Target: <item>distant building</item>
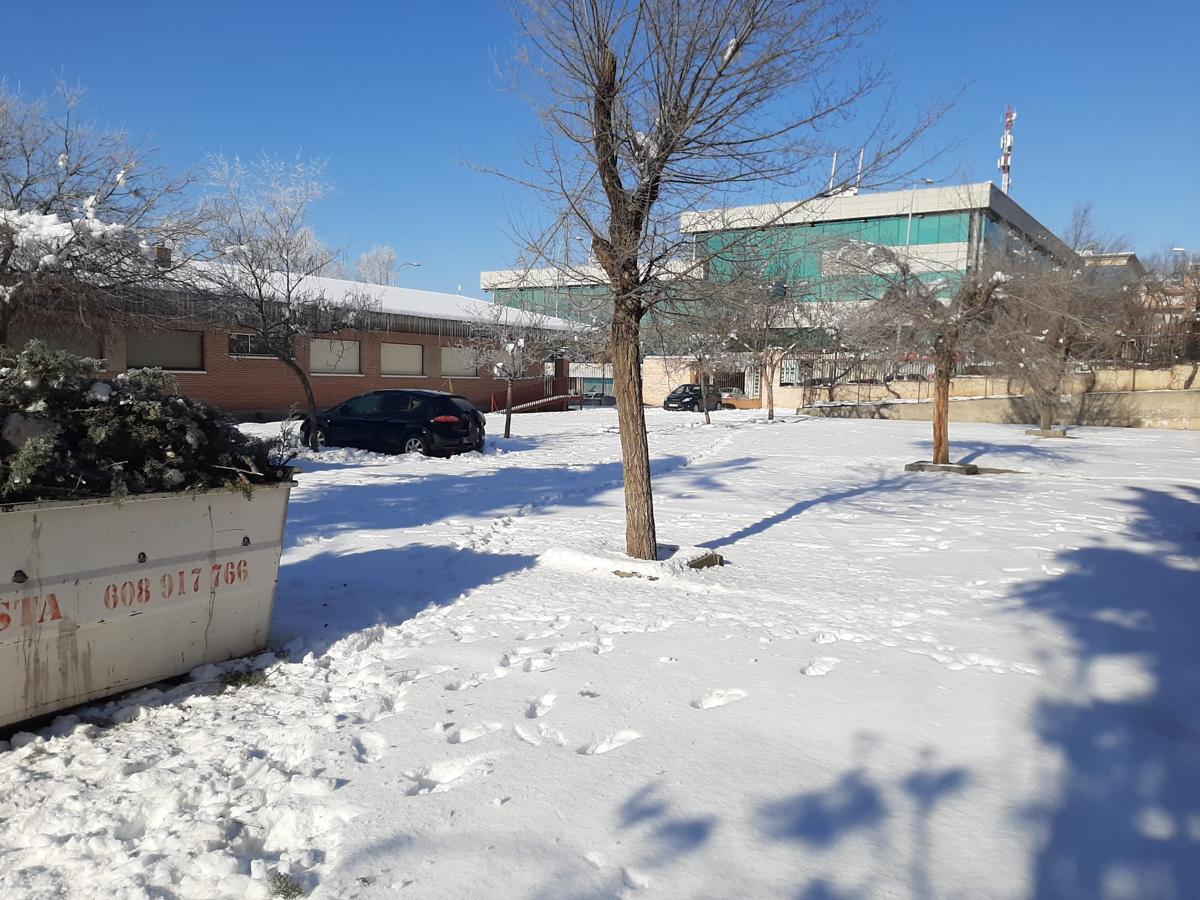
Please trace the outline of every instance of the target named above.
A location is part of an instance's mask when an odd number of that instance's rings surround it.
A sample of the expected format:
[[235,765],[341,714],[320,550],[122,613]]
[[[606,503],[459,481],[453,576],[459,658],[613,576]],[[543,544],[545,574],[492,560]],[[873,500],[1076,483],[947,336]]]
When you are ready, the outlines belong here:
[[[846,193],[820,197],[801,203],[779,203],[683,213],[679,227],[692,241],[692,260],[706,259],[708,277],[721,277],[722,260],[736,247],[746,247],[775,260],[776,276],[787,282],[819,285],[822,299],[861,300],[861,280],[847,280],[842,252],[849,242],[885,247],[896,256],[908,260],[914,273],[923,280],[943,282],[948,291],[966,271],[1020,253],[1035,253],[1065,264],[1079,259],[1065,243],[992,183],[944,187],[922,187],[874,193]],[[594,264],[568,267],[482,272],[481,287],[499,303],[544,314],[585,321],[604,313],[608,291],[603,274]]]
[[[414,388],[450,391],[464,395],[487,412],[504,393],[506,384],[476,366],[470,354],[458,347],[470,333],[471,324],[492,309],[492,304],[469,297],[316,277],[311,285],[335,300],[366,288],[379,303],[359,328],[342,330],[333,336],[298,340],[293,348],[294,359],[308,371],[320,409],[365,392],[390,388]],[[281,361],[264,352],[252,330],[205,315],[182,314],[125,326],[115,320],[81,323],[76,319],[44,319],[15,325],[9,340],[17,348],[33,337],[79,354],[105,359],[108,377],[133,368],[160,367],[174,374],[183,393],[238,414],[278,417],[305,401],[300,383]],[[543,373],[541,364],[531,371],[531,380],[522,384],[521,399],[527,401],[565,391],[567,383],[565,361]],[[542,323],[551,328],[570,328],[570,323],[552,319]]]

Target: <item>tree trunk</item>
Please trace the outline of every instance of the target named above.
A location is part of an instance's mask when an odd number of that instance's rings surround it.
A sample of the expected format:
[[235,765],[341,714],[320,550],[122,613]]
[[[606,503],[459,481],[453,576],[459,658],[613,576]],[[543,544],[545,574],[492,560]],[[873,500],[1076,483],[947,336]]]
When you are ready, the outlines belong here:
[[[4,347],[8,345],[10,328],[11,310],[10,304],[7,303],[0,307],[0,347]],[[20,348],[11,348],[15,350]]]
[[711,425],[711,420],[707,397],[705,390],[706,386],[706,369],[702,362],[699,368],[700,396],[700,404],[703,410],[705,422],[706,425]]
[[770,367],[764,367],[766,378],[765,391],[767,410],[767,417],[769,421],[773,420],[775,416],[774,400],[773,393],[774,369]]
[[614,393],[616,398],[624,475],[627,554],[632,557],[652,560],[657,559],[657,542],[654,517],[648,446],[642,398],[642,383],[639,353],[639,324],[633,297],[617,297],[614,309],[611,347],[614,369]]
[[1044,432],[1052,430],[1054,419],[1054,400],[1053,396],[1045,396],[1037,395],[1040,429]]
[[513,399],[513,382],[510,380],[506,382],[506,407],[504,433],[503,437],[507,439],[511,437],[511,426]]
[[316,451],[320,449],[318,437],[317,410],[315,398],[309,378],[300,365],[293,359],[289,357],[277,357],[294,373],[304,389],[306,400],[306,421],[308,425],[308,443],[309,449]]
[[933,464],[949,464],[948,420],[950,387],[953,364],[953,354],[939,349],[935,354],[935,375],[933,409]]

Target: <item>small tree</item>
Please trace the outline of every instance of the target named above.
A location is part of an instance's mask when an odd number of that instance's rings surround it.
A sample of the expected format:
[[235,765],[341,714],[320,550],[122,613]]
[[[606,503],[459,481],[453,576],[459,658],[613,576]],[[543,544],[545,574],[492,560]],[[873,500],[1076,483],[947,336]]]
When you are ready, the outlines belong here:
[[486,369],[505,384],[506,392],[504,438],[511,437],[514,385],[519,381],[545,378],[544,364],[565,350],[564,333],[550,329],[545,318],[526,312],[495,304],[471,322],[469,336],[458,346],[473,357],[476,367]]
[[318,279],[337,261],[337,254],[318,241],[307,222],[309,206],[328,192],[323,162],[286,162],[265,156],[250,165],[218,156],[210,160],[210,176],[216,191],[205,203],[205,239],[211,261],[197,272],[195,288],[208,298],[216,317],[252,332],[258,350],[280,360],[295,376],[305,393],[308,440],[312,449],[317,449],[316,402],[309,374],[297,359],[296,347],[298,340],[335,336],[346,327],[366,327],[366,314],[378,307],[378,301],[367,291],[357,291],[345,296],[332,296]]
[[1050,431],[1064,380],[1075,371],[1117,356],[1132,325],[1139,317],[1139,291],[1131,273],[1122,268],[1087,265],[1089,257],[1117,252],[1127,240],[1103,234],[1095,225],[1090,205],[1078,205],[1062,238],[1079,256],[1063,263],[1035,254],[1023,254],[1006,260],[1008,281],[999,295],[995,319],[987,334],[985,352],[1010,377],[1019,379],[1031,393],[1042,431]]
[[0,83],[0,345],[8,344],[14,323],[44,314],[69,313],[85,319],[97,314],[135,313],[147,284],[163,287],[187,260],[186,252],[195,233],[195,220],[182,201],[188,178],[171,178],[152,163],[153,151],[136,143],[123,131],[105,131],[77,117],[84,92],[60,82],[53,97],[27,102]]
[[355,277],[362,282],[381,285],[394,285],[397,265],[397,256],[395,250],[389,245],[377,245],[360,255],[355,267]]
[[[539,175],[519,180],[540,190],[552,208],[556,235],[568,230],[585,236],[611,299],[611,347],[624,472],[627,554],[653,560],[658,552],[640,368],[641,325],[646,313],[668,298],[688,243],[679,230],[679,215],[764,182],[811,184],[814,163],[831,149],[819,139],[823,127],[849,118],[862,100],[884,82],[881,70],[864,65],[842,80],[860,37],[874,26],[870,5],[838,0],[691,0],[523,0],[518,17],[523,59],[541,89],[534,100],[550,140],[534,150],[531,163]],[[881,122],[870,133],[863,171],[868,183],[916,139],[922,128],[898,135]],[[556,251],[561,242],[543,236],[530,247],[539,257],[570,266]],[[704,258],[686,263],[696,275],[704,270]]]
[[855,349],[885,353],[896,348],[898,331],[903,330],[906,347],[932,359],[934,372],[932,440],[934,464],[950,463],[948,428],[950,385],[956,363],[986,342],[986,333],[996,317],[999,291],[1007,277],[985,264],[973,266],[960,275],[924,280],[917,276],[908,253],[884,246],[851,242],[838,255],[850,282],[859,276],[863,282],[860,290],[862,297],[881,290],[877,301],[859,304],[842,319],[842,331],[847,343]]
[[663,356],[686,359],[696,372],[701,391],[700,405],[706,425],[711,424],[711,417],[704,391],[713,381],[713,376],[718,369],[736,364],[736,355],[731,345],[737,322],[737,309],[730,294],[721,285],[699,282],[688,286],[687,291],[694,299],[660,306],[652,327],[653,341]]

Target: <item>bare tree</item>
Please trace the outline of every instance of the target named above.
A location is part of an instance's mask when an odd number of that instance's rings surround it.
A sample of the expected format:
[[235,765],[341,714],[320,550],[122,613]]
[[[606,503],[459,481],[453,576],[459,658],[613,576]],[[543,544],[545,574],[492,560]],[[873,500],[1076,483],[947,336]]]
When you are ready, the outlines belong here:
[[699,407],[703,412],[706,426],[712,422],[706,393],[712,388],[714,373],[740,364],[732,344],[738,320],[737,299],[717,283],[693,282],[685,288],[682,284],[675,285],[693,298],[659,306],[653,319],[651,339],[657,350],[666,358],[685,359],[695,371],[700,389]]
[[498,305],[494,305],[471,322],[469,336],[458,346],[470,354],[478,368],[487,369],[506,386],[504,438],[510,438],[515,384],[524,380],[544,379],[544,364],[565,352],[567,336],[562,331],[550,329],[548,320],[530,313]]
[[1089,258],[1115,252],[1126,240],[1103,235],[1094,224],[1090,206],[1078,206],[1063,238],[1081,256],[1068,263],[1055,263],[1045,258],[1031,257],[1009,271],[1007,282],[999,293],[996,314],[987,334],[986,353],[1010,376],[1018,379],[1030,390],[1042,432],[1051,430],[1063,383],[1075,370],[1088,369],[1095,363],[1116,358],[1140,307],[1138,286],[1129,273],[1117,268],[1087,265]]
[[60,82],[54,96],[27,102],[0,82],[0,345],[8,343],[13,323],[33,316],[69,312],[84,317],[133,309],[144,297],[140,287],[165,284],[185,262],[196,225],[182,198],[188,178],[172,178],[153,163],[153,150],[135,142],[123,131],[105,131],[78,118],[83,91]]
[[[671,283],[677,275],[703,271],[703,259],[678,266],[685,240],[679,229],[679,214],[767,181],[800,183],[829,148],[819,137],[823,129],[848,118],[860,101],[883,83],[881,71],[867,67],[847,81],[839,79],[859,38],[875,24],[869,5],[849,0],[524,0],[517,22],[525,39],[522,53],[540,91],[534,101],[548,132],[548,143],[536,147],[531,163],[539,175],[527,181],[555,208],[555,235],[540,242],[542,258],[555,259],[561,231],[585,235],[612,302],[611,346],[624,469],[627,552],[633,557],[656,559],[657,545],[639,357],[641,322],[648,311],[671,296]],[[919,130],[898,135],[882,124],[870,131],[865,170],[869,179],[911,144]]]
[[278,358],[298,379],[306,396],[306,434],[309,445],[317,450],[316,402],[309,374],[297,358],[296,342],[304,338],[334,337],[348,327],[363,327],[366,315],[379,304],[367,290],[335,297],[319,281],[338,257],[316,237],[308,223],[309,206],[329,192],[322,162],[284,161],[265,156],[250,165],[218,156],[210,159],[209,174],[215,192],[205,201],[205,240],[210,261],[196,270],[194,288],[209,299],[214,315],[252,333],[257,351]]
[[851,241],[839,254],[847,279],[863,278],[862,296],[878,292],[878,301],[858,304],[842,319],[841,328],[847,344],[859,351],[889,352],[899,343],[898,332],[904,330],[904,346],[932,359],[934,370],[932,439],[933,445],[932,463],[950,464],[948,428],[950,385],[956,363],[986,342],[987,331],[996,317],[999,291],[1007,276],[984,263],[970,268],[962,274],[926,280],[919,277],[906,250]]
[[731,247],[710,263],[719,273],[713,277],[710,290],[720,295],[732,311],[729,340],[730,348],[740,351],[745,361],[759,373],[762,408],[767,410],[769,421],[775,416],[774,389],[785,360],[798,358],[802,348],[810,349],[814,336],[824,333],[818,323],[823,320],[824,307],[817,302],[809,284],[794,278],[788,269],[786,257],[770,247],[743,244]]
[[377,245],[360,255],[355,267],[355,277],[362,282],[381,285],[394,285],[397,265],[397,256],[395,251],[390,245]]

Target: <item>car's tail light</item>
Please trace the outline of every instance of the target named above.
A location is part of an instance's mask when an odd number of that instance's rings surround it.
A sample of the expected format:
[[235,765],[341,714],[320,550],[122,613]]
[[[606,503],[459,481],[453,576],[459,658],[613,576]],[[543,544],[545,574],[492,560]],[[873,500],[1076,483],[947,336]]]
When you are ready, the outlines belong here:
[[457,416],[449,415],[441,415],[433,418],[431,421],[436,424],[459,424],[461,420]]

